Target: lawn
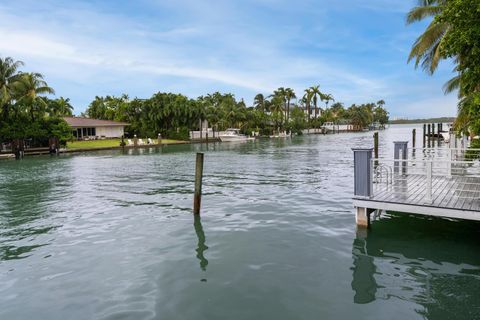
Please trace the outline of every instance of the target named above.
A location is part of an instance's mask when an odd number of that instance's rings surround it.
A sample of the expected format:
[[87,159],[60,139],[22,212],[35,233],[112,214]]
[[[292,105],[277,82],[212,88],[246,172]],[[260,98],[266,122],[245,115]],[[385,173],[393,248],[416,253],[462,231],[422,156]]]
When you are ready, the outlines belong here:
[[[121,139],[108,139],[104,140],[97,140],[79,141],[67,142],[67,150],[84,149],[108,148],[111,147],[119,147],[120,145]],[[162,139],[162,144],[170,144],[174,143],[183,142],[178,140]],[[157,143],[156,138],[152,142]],[[127,143],[127,139],[125,139],[125,143]]]

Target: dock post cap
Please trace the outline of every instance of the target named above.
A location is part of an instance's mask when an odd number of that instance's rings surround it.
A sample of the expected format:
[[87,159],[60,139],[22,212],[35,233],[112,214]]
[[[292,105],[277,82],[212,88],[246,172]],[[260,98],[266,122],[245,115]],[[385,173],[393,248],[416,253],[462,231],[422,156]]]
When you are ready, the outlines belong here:
[[408,144],[410,142],[408,141],[394,141],[393,143],[395,144],[400,143],[404,143]]

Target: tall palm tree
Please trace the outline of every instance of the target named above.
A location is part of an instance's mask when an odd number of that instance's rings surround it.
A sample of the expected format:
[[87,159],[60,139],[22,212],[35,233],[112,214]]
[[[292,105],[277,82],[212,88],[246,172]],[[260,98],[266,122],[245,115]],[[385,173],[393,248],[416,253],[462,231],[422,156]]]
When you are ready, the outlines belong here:
[[318,106],[318,100],[319,98],[322,99],[323,94],[320,92],[319,85],[310,87],[311,92],[315,110],[315,119],[317,118],[319,113]]
[[307,111],[308,118],[307,119],[308,123],[310,123],[311,107],[311,105],[313,97],[313,93],[311,89],[309,88],[304,90],[305,94],[304,92],[303,100],[304,100]]
[[267,111],[266,110],[266,100],[263,94],[259,93],[254,98],[254,105],[255,109],[259,110],[263,112]]
[[326,109],[328,109],[328,105],[330,101],[335,101],[335,100],[331,94],[322,94],[322,100],[325,101],[326,105]]
[[19,68],[25,64],[21,61],[16,61],[9,57],[3,58],[5,59],[0,58],[0,106],[2,109],[2,115],[5,120],[9,115],[11,101],[15,99],[16,91],[15,87],[17,86],[20,77],[20,73],[18,71]]
[[[412,48],[407,61],[415,60],[415,67],[421,65],[423,70],[430,74],[433,74],[437,68],[441,57],[440,50],[442,41],[449,28],[448,22],[440,22],[434,19],[430,23],[422,35],[417,38]],[[443,10],[447,0],[420,0],[418,6],[413,8],[407,15],[407,24],[411,24],[440,14]]]
[[35,121],[35,113],[39,113],[42,114],[41,111],[44,111],[47,106],[47,102],[43,99],[42,95],[49,94],[55,94],[54,90],[50,87],[48,85],[44,79],[42,74],[38,73],[22,73],[15,90],[18,90],[18,96],[17,103],[18,103],[26,108],[30,114],[32,121]]
[[276,90],[273,93],[270,97],[271,97],[273,102],[273,99],[276,99],[277,103],[280,101],[282,102],[283,106],[284,114],[285,112],[284,117],[286,117],[286,96],[286,92],[285,88],[281,87]]
[[270,110],[272,118],[275,123],[276,127],[280,130],[283,125],[285,113],[284,102],[284,98],[280,95],[276,95],[274,94],[271,100]]
[[285,91],[285,98],[287,102],[287,106],[286,111],[287,109],[287,114],[286,118],[287,122],[289,121],[290,117],[290,106],[291,100],[296,98],[296,96],[294,90],[290,88],[286,88]]

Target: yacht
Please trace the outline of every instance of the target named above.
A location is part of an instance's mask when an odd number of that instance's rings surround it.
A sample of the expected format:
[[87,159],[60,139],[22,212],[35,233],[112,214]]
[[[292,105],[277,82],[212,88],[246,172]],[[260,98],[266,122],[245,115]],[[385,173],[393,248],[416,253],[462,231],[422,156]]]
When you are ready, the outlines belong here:
[[241,141],[254,140],[254,138],[249,137],[240,133],[240,129],[233,128],[229,128],[224,132],[219,135],[220,140],[223,142],[232,142]]

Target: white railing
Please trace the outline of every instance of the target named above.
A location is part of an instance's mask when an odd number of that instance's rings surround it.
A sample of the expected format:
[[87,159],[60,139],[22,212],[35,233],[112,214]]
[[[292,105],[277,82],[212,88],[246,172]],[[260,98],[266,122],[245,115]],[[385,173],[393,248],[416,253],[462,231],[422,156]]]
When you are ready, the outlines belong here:
[[212,139],[214,138],[218,138],[221,132],[215,131],[213,131],[210,127],[208,130],[196,131],[190,131],[190,138],[191,140],[200,139],[206,139],[208,133],[208,138]]
[[[380,159],[371,159],[370,180],[372,184],[372,196],[375,196],[376,190],[387,191],[392,194],[401,195],[405,195],[414,193],[418,194],[422,193],[427,203],[430,203],[442,193],[452,195],[461,199],[480,200],[480,161],[474,160],[462,161],[436,158],[416,159]],[[374,184],[378,188],[373,188]]]
[[467,149],[463,148],[408,148],[408,152],[411,157],[415,159],[432,159],[453,160],[451,161],[460,160],[471,160],[480,159],[480,149],[470,148]]

